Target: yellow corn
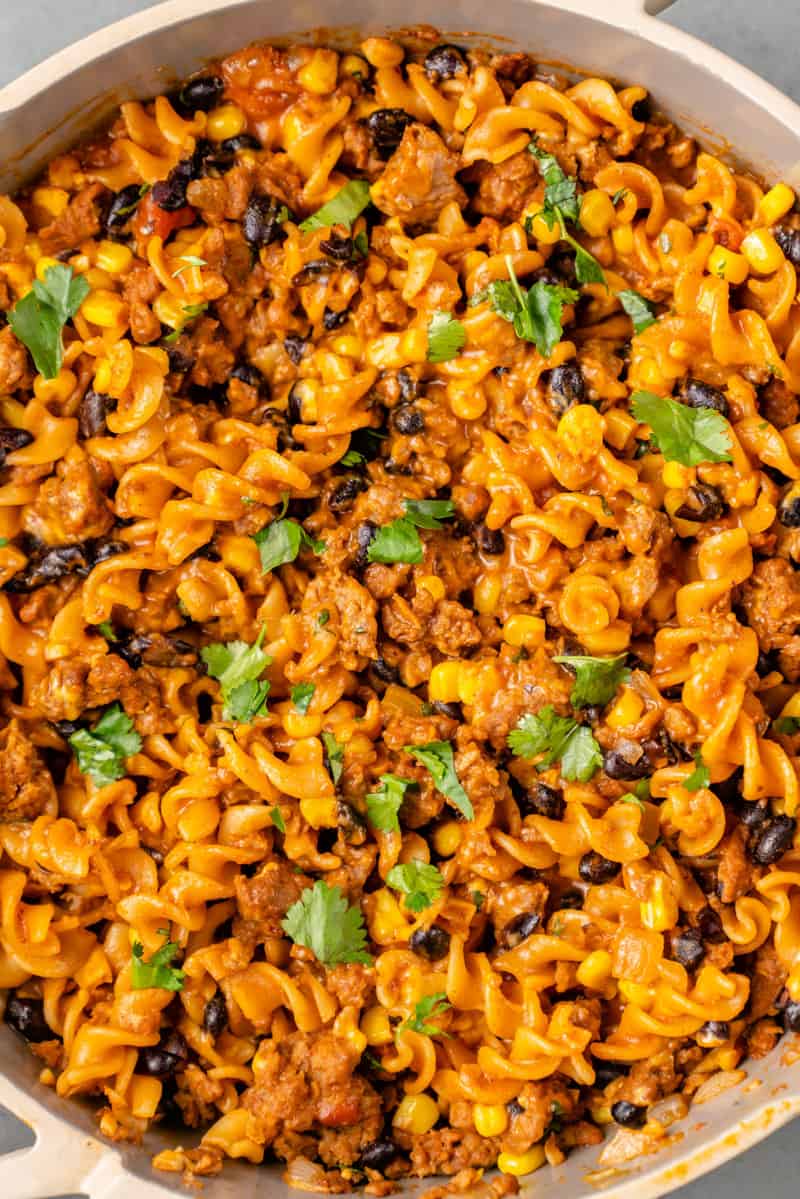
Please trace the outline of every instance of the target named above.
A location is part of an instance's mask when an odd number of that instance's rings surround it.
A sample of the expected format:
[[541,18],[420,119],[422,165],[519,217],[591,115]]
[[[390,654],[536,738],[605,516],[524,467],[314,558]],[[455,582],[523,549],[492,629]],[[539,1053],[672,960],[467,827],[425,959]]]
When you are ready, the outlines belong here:
[[317,829],[325,827],[330,828],[337,828],[337,800],[333,797],[313,797],[300,799],[300,807],[301,813],[308,824]]
[[677,904],[669,888],[664,876],[656,876],[652,882],[650,898],[640,902],[640,917],[643,925],[655,932],[663,932],[673,927],[678,917]]
[[126,246],[103,239],[99,244],[97,248],[96,263],[99,268],[111,275],[121,275],[129,269],[133,260],[132,251]]
[[720,245],[716,245],[710,253],[706,264],[708,272],[734,285],[742,284],[748,276],[749,270],[747,259],[742,255],[734,252]]
[[542,645],[545,639],[546,625],[543,619],[533,615],[519,613],[510,615],[503,626],[503,638],[505,642],[513,647],[531,649]]
[[429,701],[434,702],[459,702],[459,685],[461,665],[459,661],[446,661],[436,664],[431,671],[428,687]]
[[452,412],[459,420],[477,420],[486,412],[487,403],[483,388],[478,384],[473,382],[468,385],[453,383],[448,384],[447,394]]
[[641,717],[644,706],[643,702],[637,693],[626,686],[607,715],[606,720],[610,727],[619,728],[634,724]]
[[345,357],[356,359],[360,357],[363,351],[363,344],[360,338],[354,335],[341,335],[334,340],[332,347],[335,353]]
[[340,66],[340,71],[342,75],[367,79],[369,75],[369,65],[363,57],[353,54],[347,54],[341,59]]
[[784,260],[784,255],[775,239],[768,229],[762,228],[754,230],[745,237],[741,244],[741,252],[752,270],[760,274],[767,274],[776,271],[782,264]]
[[613,227],[611,235],[615,250],[619,253],[624,255],[632,253],[634,245],[633,227],[629,224],[625,224]]
[[448,821],[435,828],[432,838],[435,850],[441,857],[450,857],[455,854],[460,845],[462,838],[462,827],[457,821]]
[[52,217],[57,217],[62,213],[69,203],[69,196],[68,192],[60,188],[48,186],[40,186],[33,191],[32,200],[35,207]]
[[539,207],[533,207],[525,211],[523,219],[531,234],[537,242],[543,245],[553,245],[561,239],[560,224],[555,220],[551,227],[541,214],[543,210]]
[[47,256],[42,256],[36,261],[35,271],[37,279],[44,281],[46,271],[51,267],[60,265],[57,259]]
[[410,1133],[421,1135],[431,1130],[439,1119],[440,1113],[438,1106],[432,1097],[423,1093],[418,1095],[406,1095],[400,1102],[393,1118],[393,1125],[400,1130]]
[[95,390],[102,393],[106,392],[111,383],[111,368],[107,359],[102,359],[98,364],[94,378],[94,386]]
[[361,45],[361,49],[368,62],[376,68],[397,66],[402,63],[404,54],[402,47],[391,39],[379,37],[373,37],[365,40]]
[[501,576],[496,573],[486,573],[476,583],[473,593],[474,608],[481,614],[490,614],[494,612],[500,600],[502,585]]
[[576,971],[576,979],[582,985],[597,990],[602,989],[609,980],[612,972],[612,961],[611,956],[607,951],[599,949],[592,952],[581,962]]
[[370,932],[374,941],[381,945],[388,945],[404,936],[408,936],[406,919],[394,894],[387,889],[383,888],[374,893],[374,904],[369,922]]
[[152,305],[152,310],[160,322],[174,329],[182,327],[185,322],[184,304],[182,300],[168,292],[164,291],[155,299]]
[[607,193],[599,189],[593,189],[585,193],[581,204],[580,217],[580,225],[591,237],[598,237],[606,235],[615,221],[615,212],[613,204]]
[[104,290],[113,292],[114,280],[110,274],[104,270],[97,267],[91,267],[85,272],[84,277],[93,290]]
[[298,71],[298,80],[306,90],[318,95],[327,95],[334,91],[336,86],[338,70],[338,56],[335,51],[328,49],[315,49],[309,61]]
[[602,448],[605,423],[603,416],[590,404],[577,404],[568,409],[559,421],[556,432],[558,439],[569,446],[572,453],[583,461],[588,461],[597,455]]
[[208,115],[206,130],[208,137],[215,141],[221,141],[237,136],[246,129],[246,118],[244,113],[236,104],[224,104],[212,110]]
[[501,1172],[515,1176],[521,1176],[529,1174],[540,1168],[545,1162],[545,1151],[543,1145],[535,1145],[528,1151],[522,1154],[500,1153],[497,1160],[497,1166]]
[[669,488],[684,489],[694,482],[696,475],[694,468],[684,466],[677,462],[670,461],[665,463],[662,474],[662,479],[665,486]]
[[80,309],[81,315],[89,322],[104,328],[110,328],[116,326],[126,316],[126,304],[116,293],[102,289],[91,292],[84,301]]
[[493,1137],[501,1135],[506,1131],[508,1124],[508,1114],[504,1104],[483,1104],[475,1103],[473,1110],[473,1121],[477,1132],[484,1137]]
[[758,207],[758,215],[765,225],[771,225],[788,213],[795,203],[795,194],[791,188],[783,182],[772,187],[762,198]]
[[445,594],[445,588],[440,578],[434,575],[425,575],[417,581],[417,588],[421,587],[428,591],[437,602],[443,599]]
[[607,1126],[614,1122],[609,1106],[606,1104],[591,1109],[591,1115],[593,1122],[601,1126]]
[[469,705],[473,704],[479,691],[499,690],[501,681],[497,671],[490,662],[463,662],[459,677],[459,696],[460,702]]
[[386,1010],[378,1004],[367,1009],[362,1017],[360,1024],[360,1030],[365,1036],[369,1045],[380,1045],[392,1043],[393,1039],[393,1031]]

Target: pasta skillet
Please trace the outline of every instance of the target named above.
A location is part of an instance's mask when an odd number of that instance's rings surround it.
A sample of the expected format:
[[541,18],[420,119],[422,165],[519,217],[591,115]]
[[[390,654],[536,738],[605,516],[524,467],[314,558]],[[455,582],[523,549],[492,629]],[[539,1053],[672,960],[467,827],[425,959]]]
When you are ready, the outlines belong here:
[[42,1059],[42,1080],[63,1096],[96,1095],[103,1134],[136,1141],[151,1120],[176,1120],[202,1135],[158,1156],[160,1169],[213,1174],[227,1157],[287,1160],[289,1181],[334,1192],[364,1181],[379,1193],[402,1175],[455,1174],[466,1188],[484,1166],[500,1166],[498,1189],[620,1126],[600,1160],[612,1166],[664,1142],[663,1105],[736,1083],[743,1055],[761,1056],[800,1024],[795,841],[799,587],[797,267],[800,245],[794,193],[734,172],[651,111],[643,89],[544,76],[524,54],[466,53],[421,30],[418,53],[378,37],[348,56],[314,47],[250,47],[153,104],[126,103],[108,134],[55,161],[29,192],[0,201],[0,383],[3,753],[0,759],[0,983],[11,990],[6,1016]]

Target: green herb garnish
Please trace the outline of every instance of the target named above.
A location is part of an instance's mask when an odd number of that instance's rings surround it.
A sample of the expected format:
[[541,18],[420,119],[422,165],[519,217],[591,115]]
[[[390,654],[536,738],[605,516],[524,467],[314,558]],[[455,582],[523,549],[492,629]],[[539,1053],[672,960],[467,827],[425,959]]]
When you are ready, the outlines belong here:
[[399,864],[391,868],[386,875],[386,884],[403,894],[405,906],[411,911],[418,912],[426,909],[438,898],[444,886],[444,878],[435,866],[419,861],[412,861],[407,863]]
[[570,700],[574,708],[594,706],[605,706],[614,696],[619,686],[630,677],[630,672],[625,666],[626,653],[612,658],[601,658],[577,655],[564,655],[555,657],[554,661],[575,669],[575,684],[570,695]]
[[103,787],[125,776],[125,760],[140,750],[142,741],[131,719],[117,702],[106,709],[91,731],[87,729],[79,729],[69,737],[68,741],[74,752],[79,770],[84,774],[88,774],[97,786]]
[[522,717],[515,728],[508,734],[507,741],[514,754],[529,759],[543,755],[542,759],[537,765],[537,769],[544,770],[559,760],[563,779],[587,782],[601,766],[603,760],[600,748],[589,728],[579,724],[572,718],[559,716],[551,705],[547,705],[537,714],[529,714]]
[[452,744],[447,741],[435,741],[425,744],[404,746],[404,750],[427,768],[437,789],[451,801],[468,820],[475,819],[473,806],[456,773]]
[[329,200],[316,212],[299,224],[300,231],[307,232],[336,225],[343,225],[349,230],[356,219],[370,203],[370,184],[365,180],[350,180]]
[[343,963],[360,963],[370,966],[372,959],[365,950],[366,936],[361,908],[349,906],[338,886],[330,886],[319,879],[313,887],[304,890],[302,897],[289,908],[281,926],[294,943],[310,949],[324,966],[329,967]]
[[706,408],[694,408],[669,398],[661,397],[647,391],[637,391],[632,396],[631,411],[637,420],[650,426],[653,440],[667,461],[675,461],[685,466],[695,466],[710,462],[731,461],[731,442],[728,422],[718,411]]
[[265,634],[263,626],[256,642],[252,645],[240,640],[227,643],[213,643],[201,649],[201,656],[206,665],[209,675],[219,681],[223,700],[223,719],[247,723],[266,713],[266,703],[270,688],[269,680],[261,681],[260,676],[273,659],[261,649]]
[[62,328],[76,313],[90,292],[90,285],[83,276],[75,276],[72,267],[56,264],[45,269],[43,281],[36,278],[31,289],[8,313],[8,322],[18,340],[24,344],[32,355],[37,371],[47,379],[55,379],[60,372],[63,360]]

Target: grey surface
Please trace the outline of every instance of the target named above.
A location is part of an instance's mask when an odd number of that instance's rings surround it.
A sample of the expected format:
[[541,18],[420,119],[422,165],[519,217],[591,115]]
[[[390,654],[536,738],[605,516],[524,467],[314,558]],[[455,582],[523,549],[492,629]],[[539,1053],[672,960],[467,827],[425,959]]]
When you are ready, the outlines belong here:
[[[706,40],[754,70],[800,101],[800,72],[797,67],[797,48],[800,43],[800,2],[792,0],[700,0],[678,0],[663,19]],[[49,54],[105,24],[150,7],[147,0],[47,0],[0,0],[0,87]],[[799,1191],[800,1155],[797,1148],[800,1121],[784,1128],[751,1151],[713,1173],[675,1193],[677,1199],[749,1199],[763,1192],[765,1199],[797,1199]],[[0,1107],[0,1154],[27,1144],[20,1124]],[[710,122],[724,130],[724,119],[709,113]]]

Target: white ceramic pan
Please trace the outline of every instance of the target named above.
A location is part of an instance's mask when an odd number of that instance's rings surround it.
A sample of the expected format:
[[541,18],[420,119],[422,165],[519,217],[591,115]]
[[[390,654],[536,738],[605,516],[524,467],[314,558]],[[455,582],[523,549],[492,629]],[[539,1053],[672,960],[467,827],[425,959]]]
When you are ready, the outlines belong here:
[[[424,23],[436,26],[452,40],[527,49],[540,58],[647,86],[659,107],[708,144],[726,147],[764,176],[800,185],[800,108],[742,66],[654,17],[671,0],[492,0],[294,0],[173,0],[109,27],[49,59],[0,92],[0,192],[13,190],[126,99],[151,96],[211,60],[254,40],[282,39],[319,28],[321,40],[351,45],[362,36]],[[115,1147],[98,1140],[92,1111],[75,1102],[59,1100],[37,1081],[37,1061],[11,1031],[0,1027],[0,1102],[30,1124],[37,1138],[34,1147],[3,1157],[0,1191],[11,1199],[37,1199],[80,1192],[92,1199],[158,1199],[184,1189],[179,1179],[152,1171],[149,1155],[167,1143],[167,1134],[156,1131],[142,1147]],[[692,1110],[667,1150],[634,1161],[603,1178],[596,1176],[598,1148],[576,1152],[558,1169],[544,1168],[523,1183],[523,1195],[535,1199],[558,1188],[559,1199],[587,1199],[600,1193],[618,1199],[653,1199],[717,1166],[800,1113],[800,1061],[790,1064],[786,1037],[767,1060],[748,1063],[745,1083]],[[204,1182],[205,1199],[289,1199],[277,1170],[229,1163],[221,1176]]]

